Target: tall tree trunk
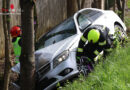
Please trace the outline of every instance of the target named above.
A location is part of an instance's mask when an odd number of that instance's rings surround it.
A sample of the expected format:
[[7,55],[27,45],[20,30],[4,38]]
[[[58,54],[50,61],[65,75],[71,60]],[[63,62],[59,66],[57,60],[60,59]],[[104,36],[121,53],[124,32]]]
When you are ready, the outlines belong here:
[[81,7],[80,0],[77,0],[77,5],[79,11]]
[[116,0],[118,10],[121,11],[122,11],[121,0]]
[[104,9],[105,0],[101,0],[100,10],[101,9],[105,10]]
[[34,90],[35,88],[35,77],[34,79],[35,75],[35,62],[34,58],[35,60],[34,53],[34,23],[33,19],[34,17],[33,13],[34,15],[33,10],[35,1],[31,0],[20,0],[21,9],[24,11],[21,13],[21,22],[23,31],[22,32],[22,50],[20,58],[20,62],[21,68],[20,66],[21,77],[21,81],[20,79],[21,85],[21,90]]
[[118,10],[118,14],[119,16],[122,20],[123,21],[124,21],[125,9],[126,0],[116,0]]
[[116,0],[114,0],[113,10],[115,13],[116,9]]
[[92,5],[93,9],[94,8],[104,9],[104,0],[93,0]]
[[108,0],[105,0],[105,2],[106,8],[104,9],[108,10],[109,8],[109,4]]
[[85,0],[77,0],[77,4],[78,10],[82,9],[84,6]]
[[67,17],[69,17],[73,15],[78,9],[77,2],[77,0],[67,0]]
[[[5,40],[5,61],[4,76],[4,81],[3,90],[8,90],[9,83],[10,79],[10,70],[11,66],[10,53],[10,36],[9,32],[10,28],[10,23],[9,18],[10,20],[10,15],[5,16],[4,14],[3,16],[3,25]],[[3,4],[2,8],[10,10],[9,9],[10,1],[8,0],[3,0],[2,6]],[[9,13],[9,11],[5,11],[7,12],[2,12],[5,13]]]
[[104,9],[104,0],[98,0],[96,1],[97,5],[97,8],[102,9]]
[[85,0],[82,0],[81,5],[81,9],[85,7],[84,6]]
[[126,0],[123,0],[122,3],[122,18],[121,16],[122,20],[123,21],[124,21],[125,11],[125,5],[126,7],[125,3],[126,5]]

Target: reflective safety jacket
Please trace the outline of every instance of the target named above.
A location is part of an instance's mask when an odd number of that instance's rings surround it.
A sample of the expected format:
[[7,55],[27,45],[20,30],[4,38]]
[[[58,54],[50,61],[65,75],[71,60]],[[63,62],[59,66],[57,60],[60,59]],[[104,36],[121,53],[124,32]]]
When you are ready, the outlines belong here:
[[12,43],[13,41],[13,46],[14,52],[16,59],[15,57],[16,61],[15,59],[16,63],[19,63],[19,58],[21,54],[21,47],[20,43],[21,37],[16,37],[18,38],[13,38]]
[[[101,25],[96,25],[89,27],[83,34],[81,37],[81,39],[80,39],[77,51],[77,55],[76,56],[77,60],[81,59],[81,56],[84,56],[88,58],[88,61],[93,61],[94,59],[101,51],[106,49],[106,50],[110,48],[111,46],[111,40],[109,38],[109,34],[108,36],[109,32],[109,29],[108,28]],[[89,31],[93,29],[97,29],[98,31],[99,29],[100,35],[98,42],[94,43],[90,43],[88,42],[87,37]]]

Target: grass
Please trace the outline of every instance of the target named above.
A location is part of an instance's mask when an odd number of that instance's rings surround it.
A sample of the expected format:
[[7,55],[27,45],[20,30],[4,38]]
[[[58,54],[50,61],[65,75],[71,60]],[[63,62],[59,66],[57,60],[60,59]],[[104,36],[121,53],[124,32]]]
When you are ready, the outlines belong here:
[[71,84],[67,84],[66,87],[59,87],[63,90],[130,90],[130,47],[130,43],[129,42],[126,46],[118,49],[116,49],[105,59],[107,60],[102,61],[98,64],[96,66],[94,71],[87,76],[89,77],[85,77],[81,76],[78,80],[76,80]]

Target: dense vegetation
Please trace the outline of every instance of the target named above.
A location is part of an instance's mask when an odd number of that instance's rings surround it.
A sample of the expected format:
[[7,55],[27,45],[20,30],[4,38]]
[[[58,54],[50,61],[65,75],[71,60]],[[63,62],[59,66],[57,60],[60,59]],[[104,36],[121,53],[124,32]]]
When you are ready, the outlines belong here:
[[94,71],[87,76],[89,77],[84,77],[82,76],[77,80],[72,83],[74,84],[67,84],[65,88],[63,88],[61,89],[68,90],[130,90],[130,47],[130,43],[126,43],[128,44],[124,47],[121,47],[117,49],[116,49],[112,52],[110,54],[106,59],[99,62],[100,63],[96,65]]
[[[94,71],[91,73],[86,77],[81,76],[78,80],[75,80],[72,84],[68,82],[66,85],[66,87],[61,87],[58,89],[67,90],[130,90],[130,43],[130,39],[128,39],[128,43],[123,47],[116,48],[116,49],[111,52],[109,56],[108,55],[106,59],[102,59],[95,67]],[[125,23],[127,27],[129,38],[130,36],[130,32],[129,34],[130,28],[130,15],[129,17],[130,12],[126,12],[125,21]],[[127,5],[129,9],[130,7],[130,1],[128,0]]]

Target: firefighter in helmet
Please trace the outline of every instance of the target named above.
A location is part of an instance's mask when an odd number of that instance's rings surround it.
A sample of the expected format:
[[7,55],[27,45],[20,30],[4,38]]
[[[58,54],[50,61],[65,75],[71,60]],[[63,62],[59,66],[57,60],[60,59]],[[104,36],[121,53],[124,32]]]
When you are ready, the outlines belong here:
[[22,35],[21,27],[19,26],[13,26],[10,31],[12,38],[13,47],[15,56],[15,62],[18,63],[19,63],[19,58],[21,54],[21,33]]
[[81,58],[85,56],[86,58],[85,57],[85,62],[87,65],[88,69],[92,69],[93,67],[93,63],[95,63],[96,57],[97,56],[99,55],[101,51],[109,51],[111,50],[111,46],[112,42],[109,35],[109,30],[108,28],[101,25],[95,25],[91,26],[86,30],[85,31],[81,37],[81,39],[80,39],[77,51],[76,59],[77,57],[77,62],[80,63]]

